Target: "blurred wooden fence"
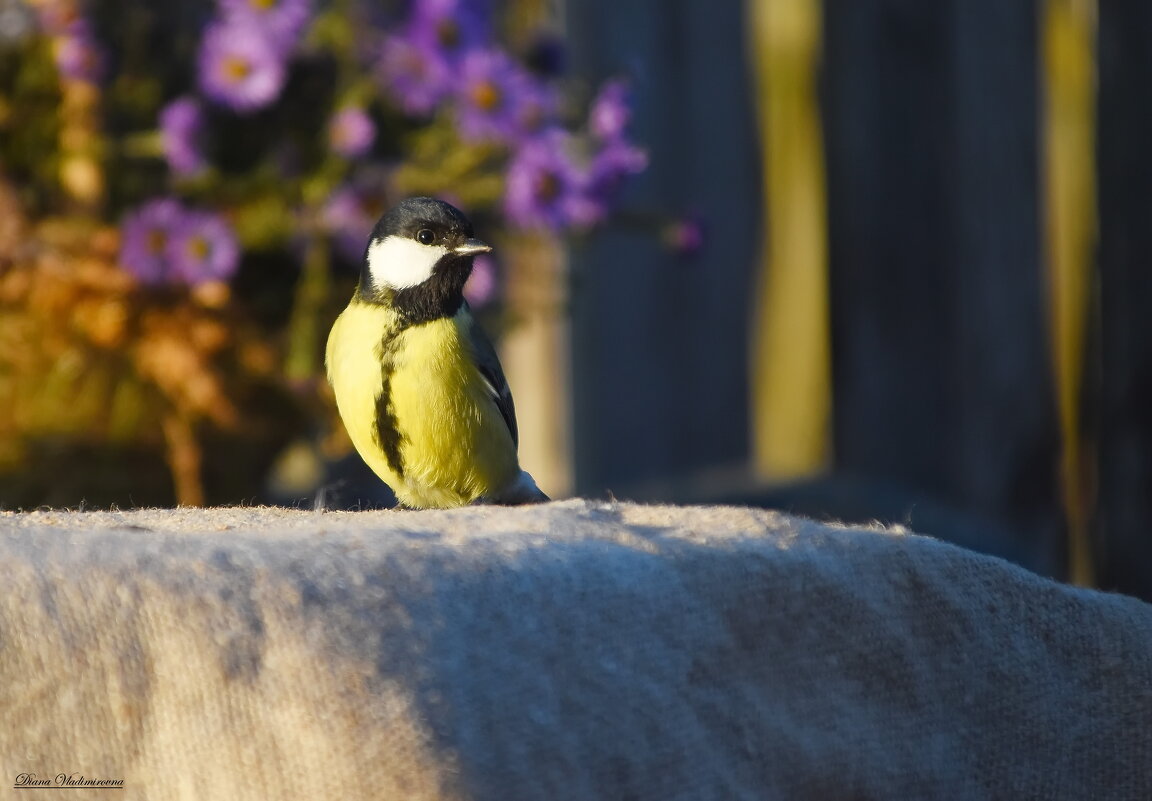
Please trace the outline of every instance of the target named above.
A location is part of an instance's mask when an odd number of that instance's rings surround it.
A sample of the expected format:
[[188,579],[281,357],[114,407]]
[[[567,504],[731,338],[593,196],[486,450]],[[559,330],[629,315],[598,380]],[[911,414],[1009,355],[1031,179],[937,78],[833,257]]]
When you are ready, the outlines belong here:
[[885,477],[1009,525],[1021,539],[1027,562],[1047,572],[1061,573],[1063,528],[1059,491],[1060,437],[1049,347],[1045,278],[1041,261],[1039,9],[1036,3],[974,0],[952,3],[911,3],[892,0],[828,0],[824,28],[824,96],[828,169],[834,408],[833,437],[837,471]]
[[[743,7],[738,3],[701,3],[694,0],[574,0],[565,5],[574,72],[595,79],[611,75],[628,75],[636,94],[636,135],[649,149],[651,168],[629,194],[633,220],[621,223],[571,253],[574,490],[602,498],[607,490],[640,497],[639,483],[688,474],[719,465],[745,465],[748,459],[750,422],[747,373],[749,293],[756,270],[760,223],[760,171],[750,75],[742,47]],[[694,210],[706,215],[707,254],[696,260],[678,260],[660,248],[654,232],[635,225]]]
[[[1040,571],[1152,596],[1152,337],[1143,332],[1152,304],[1152,115],[1147,109],[1152,75],[1152,7],[1135,0],[972,0],[748,0],[743,19],[726,3],[703,10],[688,0],[589,1],[568,7],[580,65],[595,75],[624,70],[640,75],[640,136],[653,143],[653,171],[636,194],[644,204],[697,203],[710,222],[709,248],[694,271],[677,270],[620,231],[573,257],[578,274],[573,322],[576,490],[590,494],[625,486],[637,497],[756,498],[738,464],[773,483],[819,474],[895,489],[910,520],[918,503],[942,503],[1014,539],[1008,551]],[[760,269],[749,269],[750,217],[766,235]],[[759,144],[748,139],[750,120],[760,122]],[[855,498],[856,516],[868,516],[868,499]],[[761,164],[761,191],[746,178]]]
[[1152,85],[1152,5],[1142,0],[1101,0],[1099,7],[1099,87],[1096,162],[1098,180],[1099,241],[1096,278],[1098,282],[1097,326],[1090,337],[1094,359],[1089,387],[1092,413],[1088,419],[1087,441],[1099,444],[1092,466],[1098,488],[1092,531],[1098,583],[1152,599],[1152,104],[1148,103]]

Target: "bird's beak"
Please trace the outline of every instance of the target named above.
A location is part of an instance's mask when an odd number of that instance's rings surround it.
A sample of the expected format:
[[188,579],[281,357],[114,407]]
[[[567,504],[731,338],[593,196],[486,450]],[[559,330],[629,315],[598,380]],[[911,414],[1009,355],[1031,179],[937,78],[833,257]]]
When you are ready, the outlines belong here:
[[474,255],[474,254],[490,252],[493,248],[483,241],[473,238],[466,240],[452,250],[453,254],[460,256]]

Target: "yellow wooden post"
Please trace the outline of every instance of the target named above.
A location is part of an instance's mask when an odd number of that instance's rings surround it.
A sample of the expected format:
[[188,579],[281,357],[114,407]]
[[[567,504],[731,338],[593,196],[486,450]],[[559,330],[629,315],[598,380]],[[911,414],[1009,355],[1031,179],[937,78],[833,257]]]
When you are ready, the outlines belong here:
[[824,160],[816,88],[821,33],[820,0],[749,0],[746,5],[762,148],[765,240],[755,301],[750,367],[754,470],[763,478],[788,479],[821,471],[827,462],[831,397]]
[[1085,334],[1096,231],[1094,161],[1095,133],[1095,36],[1096,4],[1094,0],[1047,0],[1044,6],[1043,41],[1045,87],[1043,132],[1045,137],[1046,223],[1045,241],[1049,279],[1053,356],[1063,443],[1061,471],[1069,534],[1070,580],[1080,584],[1092,584],[1093,570],[1088,535],[1088,521],[1091,502],[1084,444],[1079,423],[1084,372]]
[[501,243],[501,252],[507,272],[507,305],[514,324],[500,338],[500,358],[514,395],[520,439],[519,455],[522,467],[531,473],[542,490],[554,498],[566,497],[572,490],[572,450],[570,416],[571,383],[569,354],[569,321],[566,307],[568,270],[564,254],[558,242],[542,237],[513,237]]

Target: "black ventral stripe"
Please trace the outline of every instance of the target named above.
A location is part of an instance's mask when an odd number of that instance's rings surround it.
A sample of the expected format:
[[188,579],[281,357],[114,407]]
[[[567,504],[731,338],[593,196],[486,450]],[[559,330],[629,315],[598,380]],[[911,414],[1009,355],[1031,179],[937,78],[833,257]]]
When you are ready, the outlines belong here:
[[374,432],[377,442],[384,454],[391,469],[401,478],[405,474],[401,449],[403,437],[399,429],[391,388],[391,375],[395,360],[395,354],[398,343],[399,331],[389,331],[385,335],[380,344],[382,377],[380,393],[375,401],[375,427]]

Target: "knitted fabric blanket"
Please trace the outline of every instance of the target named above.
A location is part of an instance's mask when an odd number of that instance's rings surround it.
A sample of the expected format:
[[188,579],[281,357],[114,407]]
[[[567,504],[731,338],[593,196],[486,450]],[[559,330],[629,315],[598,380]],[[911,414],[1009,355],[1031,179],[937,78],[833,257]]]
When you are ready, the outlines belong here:
[[9,787],[111,782],[117,799],[485,799],[636,799],[1152,799],[1152,606],[1124,597],[1059,585],[1002,561],[898,530],[839,527],[749,508],[644,506],[576,500],[533,507],[332,513],[263,508],[0,514],[0,764]]

